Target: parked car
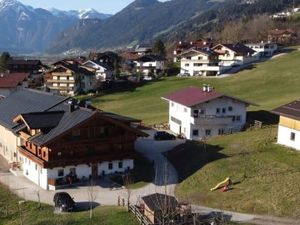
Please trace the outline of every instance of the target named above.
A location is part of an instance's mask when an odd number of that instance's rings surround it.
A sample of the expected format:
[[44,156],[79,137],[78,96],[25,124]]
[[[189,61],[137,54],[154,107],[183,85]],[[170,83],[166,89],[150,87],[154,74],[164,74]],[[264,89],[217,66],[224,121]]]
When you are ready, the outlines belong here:
[[176,138],[175,136],[165,131],[159,131],[154,134],[154,139],[157,140],[175,140]]
[[54,203],[56,208],[58,208],[61,212],[65,212],[74,211],[76,204],[73,199],[68,193],[64,192],[59,192],[55,194],[53,200]]

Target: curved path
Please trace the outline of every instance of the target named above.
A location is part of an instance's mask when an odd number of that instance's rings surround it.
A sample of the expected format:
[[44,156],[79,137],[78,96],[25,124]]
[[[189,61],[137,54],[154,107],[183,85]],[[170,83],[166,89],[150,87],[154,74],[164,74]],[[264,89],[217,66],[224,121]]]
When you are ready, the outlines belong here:
[[[150,137],[137,140],[136,145],[136,149],[147,157],[149,160],[154,161],[155,169],[156,173],[154,182],[142,188],[130,191],[130,201],[133,205],[139,201],[140,197],[154,193],[165,193],[170,195],[174,195],[174,190],[177,183],[178,182],[176,169],[169,163],[162,153],[169,150],[182,143],[182,140],[170,141],[153,141],[153,135],[154,131],[147,131],[150,135]],[[38,196],[40,197],[40,201],[47,204],[53,204],[52,200],[55,192],[53,191],[46,191],[40,188],[22,176],[15,176],[6,170],[0,169],[0,182],[9,186],[12,191],[20,197],[32,201],[38,201]],[[196,205],[193,205],[192,208],[194,212],[202,214],[212,214],[216,213],[225,215],[230,217],[232,221],[243,222],[260,225],[296,225],[300,224],[300,221],[292,219],[248,214],[233,212]],[[103,187],[95,186],[93,190],[94,196],[94,201],[100,205],[117,205],[118,197],[127,199],[128,193],[126,189],[113,190]],[[64,189],[78,202],[84,203],[88,201],[89,197],[90,187],[85,186],[68,189]],[[0,159],[0,166],[1,164],[1,157]]]

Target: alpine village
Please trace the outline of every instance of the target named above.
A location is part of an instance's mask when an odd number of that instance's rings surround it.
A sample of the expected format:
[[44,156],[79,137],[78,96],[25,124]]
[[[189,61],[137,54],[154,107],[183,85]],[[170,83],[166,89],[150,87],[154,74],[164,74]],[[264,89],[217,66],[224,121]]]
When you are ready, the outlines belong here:
[[256,225],[300,225],[300,0],[175,0],[163,1],[153,0],[75,1],[62,1],[0,0],[0,225]]

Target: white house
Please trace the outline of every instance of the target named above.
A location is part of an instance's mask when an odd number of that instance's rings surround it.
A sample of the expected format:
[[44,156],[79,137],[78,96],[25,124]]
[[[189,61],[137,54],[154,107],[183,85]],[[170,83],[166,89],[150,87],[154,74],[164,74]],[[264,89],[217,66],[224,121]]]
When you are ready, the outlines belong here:
[[113,69],[108,66],[107,64],[100,62],[89,60],[82,64],[82,68],[83,67],[89,70],[90,70],[96,74],[96,79],[102,81],[104,81],[112,79],[113,75]]
[[272,112],[280,116],[280,119],[278,127],[278,132],[277,143],[285,146],[300,150],[300,100],[297,100],[292,102],[275,109]]
[[241,131],[246,123],[246,108],[252,103],[227,95],[220,93],[205,85],[202,89],[195,87],[190,87],[176,91],[161,98],[169,102],[169,118],[170,130],[175,133],[183,135],[190,140],[201,140],[213,136],[236,132]]
[[134,61],[137,73],[141,73],[146,77],[153,76],[157,76],[162,72],[164,71],[165,62],[164,64],[165,59],[157,55],[145,55]]
[[254,61],[258,60],[258,57],[254,55],[255,51],[252,49],[242,44],[236,43],[238,44],[219,44],[213,47],[212,50],[218,54],[220,62],[219,65],[228,66],[238,66],[253,62]]
[[211,51],[197,50],[191,49],[179,55],[181,69],[180,74],[187,74],[190,76],[216,76],[222,74],[225,70],[230,68],[231,67],[221,66],[220,67],[219,62],[218,55],[217,54]]
[[254,55],[258,55],[260,57],[270,57],[274,55],[274,54],[278,49],[278,47],[276,43],[266,43],[262,42],[260,43],[254,43],[246,44],[246,46],[254,50],[257,53],[254,53]]

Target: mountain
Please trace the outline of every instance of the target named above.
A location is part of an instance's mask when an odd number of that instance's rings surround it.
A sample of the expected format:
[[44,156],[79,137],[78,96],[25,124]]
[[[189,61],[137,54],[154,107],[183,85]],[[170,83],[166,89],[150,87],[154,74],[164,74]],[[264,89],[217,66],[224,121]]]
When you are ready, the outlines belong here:
[[175,0],[164,2],[160,2],[156,0],[136,0],[118,13],[104,21],[101,21],[79,22],[73,27],[60,34],[56,42],[51,48],[52,53],[64,51],[75,48],[87,49],[96,48],[113,48],[147,42],[162,33],[167,31],[173,27],[177,26],[187,20],[217,5],[221,1],[199,0]]
[[93,9],[77,10],[64,11],[53,8],[49,9],[49,10],[53,15],[58,16],[67,16],[74,17],[78,19],[99,19],[103,20],[108,18],[112,16],[110,14],[106,14],[100,13],[94,9]]
[[0,39],[0,51],[7,51],[15,53],[27,53],[42,52],[49,47],[60,33],[77,23],[80,19],[93,18],[99,18],[103,19],[110,15],[101,14],[93,9],[63,13],[58,10],[52,12],[44,9],[38,8],[36,9],[30,6],[27,6],[15,0],[2,0],[0,3],[0,28],[1,32]]
[[150,43],[155,39],[160,38],[166,41],[174,42],[187,37],[196,37],[218,29],[222,30],[223,23],[242,18],[248,18],[260,14],[268,14],[279,11],[291,6],[292,3],[300,4],[300,0],[173,0],[165,2],[161,2],[156,0],[136,0],[118,13],[104,21],[99,21],[79,22],[71,28],[60,34],[49,52],[55,53],[65,51],[71,49],[102,49],[115,48]]

